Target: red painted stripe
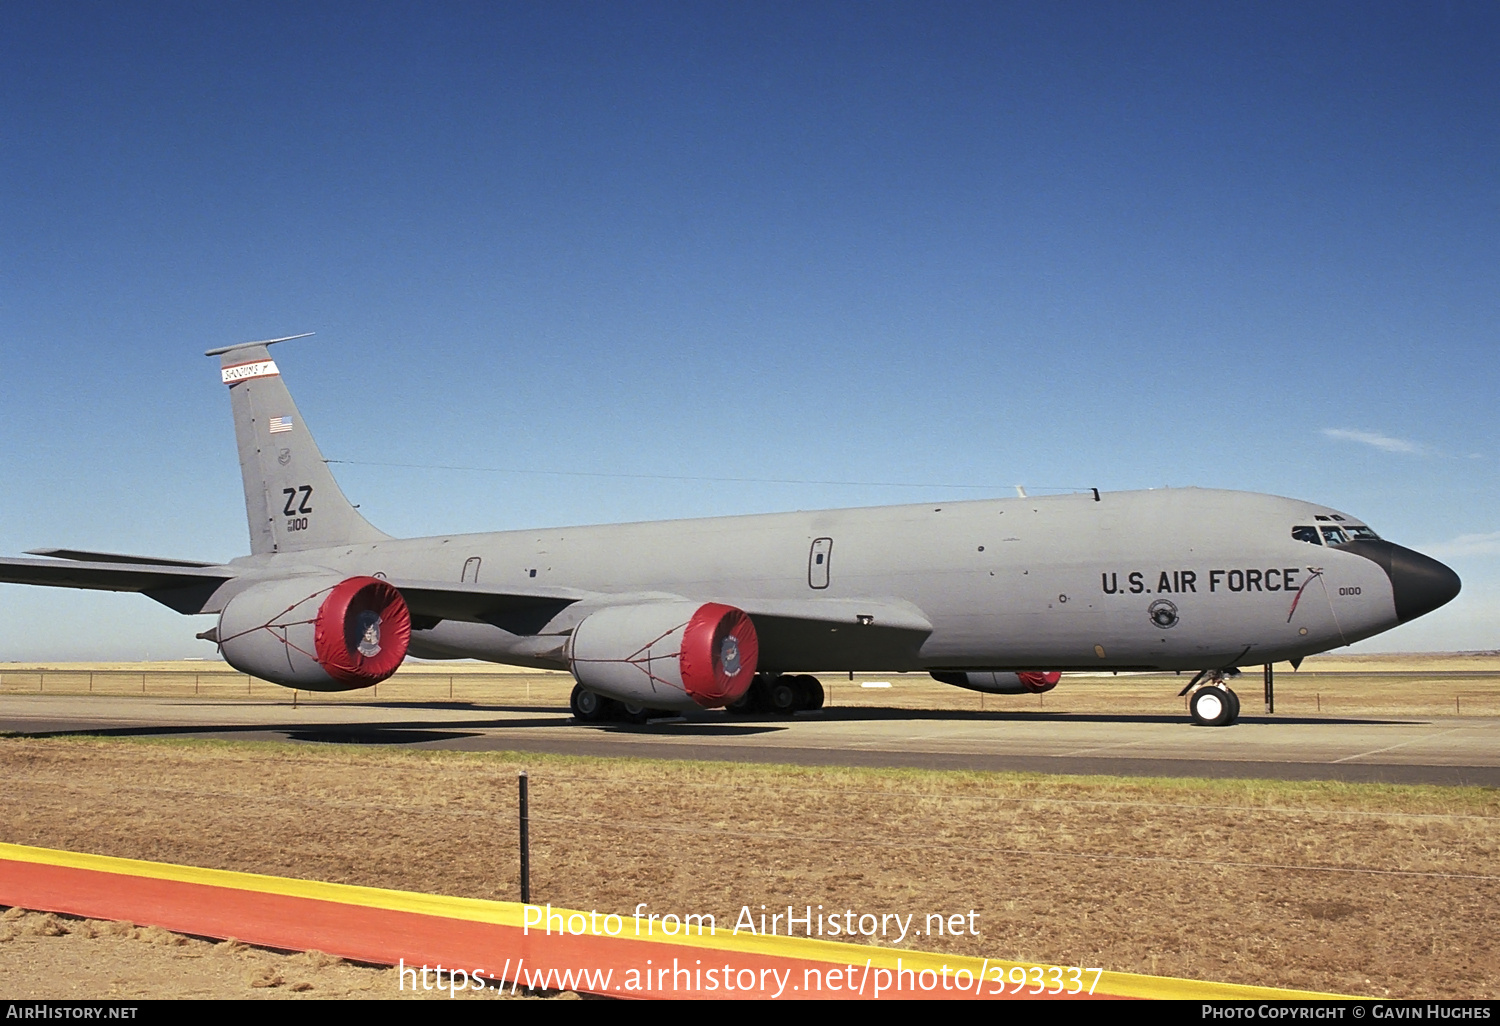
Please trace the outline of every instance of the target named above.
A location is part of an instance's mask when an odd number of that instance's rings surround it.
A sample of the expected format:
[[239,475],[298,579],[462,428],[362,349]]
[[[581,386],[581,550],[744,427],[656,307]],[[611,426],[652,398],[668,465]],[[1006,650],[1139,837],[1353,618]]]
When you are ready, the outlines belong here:
[[[180,933],[213,938],[235,938],[255,945],[293,950],[315,949],[344,958],[379,964],[452,968],[551,989],[563,989],[560,971],[586,969],[612,975],[606,987],[573,981],[571,989],[614,996],[715,998],[766,997],[776,993],[773,972],[787,981],[783,997],[857,998],[860,979],[869,998],[875,971],[806,959],[641,941],[629,937],[551,936],[511,926],[240,889],[20,861],[0,861],[0,904],[157,926]],[[826,978],[830,969],[849,979],[853,991],[802,991],[804,981]],[[721,981],[728,971],[736,979],[755,978],[754,989],[709,989],[702,972],[712,969]],[[973,993],[937,988],[919,993],[924,998],[973,998]],[[540,981],[528,974],[549,971],[554,974]],[[416,986],[419,972],[401,981]],[[640,988],[630,990],[632,970]]]

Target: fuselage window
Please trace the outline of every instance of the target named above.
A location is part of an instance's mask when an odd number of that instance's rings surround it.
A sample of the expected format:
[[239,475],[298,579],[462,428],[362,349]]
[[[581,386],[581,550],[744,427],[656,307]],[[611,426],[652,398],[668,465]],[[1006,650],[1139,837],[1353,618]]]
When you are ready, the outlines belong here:
[[1338,527],[1324,526],[1322,531],[1328,545],[1333,546],[1343,545],[1349,540],[1342,529]]
[[1317,528],[1313,526],[1296,526],[1291,530],[1292,537],[1296,540],[1322,545]]
[[1371,529],[1366,526],[1348,525],[1345,529],[1353,540],[1379,540],[1379,536]]

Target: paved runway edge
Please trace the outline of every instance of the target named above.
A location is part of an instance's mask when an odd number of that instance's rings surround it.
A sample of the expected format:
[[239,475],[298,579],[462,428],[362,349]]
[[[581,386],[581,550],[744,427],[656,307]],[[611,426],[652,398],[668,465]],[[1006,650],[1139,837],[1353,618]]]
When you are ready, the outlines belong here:
[[[631,915],[620,917],[621,935],[546,933],[526,922],[539,916],[535,905],[452,897],[184,866],[0,843],[0,904],[100,919],[124,920],[186,934],[291,950],[316,950],[356,961],[413,968],[438,966],[535,989],[569,990],[615,997],[686,998],[721,997],[870,998],[883,972],[888,997],[996,998],[994,978],[1006,980],[1012,967],[1052,969],[1046,966],[783,936],[728,935],[679,937],[635,936]],[[1246,1000],[1338,999],[1336,995],[1103,971],[1092,990],[1095,998]],[[693,974],[708,956],[740,980],[749,971],[757,985],[735,990],[692,988]],[[578,910],[548,909],[565,924],[588,923],[589,914]],[[956,985],[948,990],[937,982],[941,972]],[[1083,998],[1094,975],[1082,973]],[[1025,992],[1010,994],[1005,999],[1032,997]],[[675,989],[685,975],[689,986]]]

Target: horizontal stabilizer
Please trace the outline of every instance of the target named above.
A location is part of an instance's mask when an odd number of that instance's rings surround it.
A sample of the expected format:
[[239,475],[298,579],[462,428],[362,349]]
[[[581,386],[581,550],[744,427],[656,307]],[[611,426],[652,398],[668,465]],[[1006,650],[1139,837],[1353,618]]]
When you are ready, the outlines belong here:
[[205,356],[219,356],[239,350],[260,346],[267,346],[282,342],[295,340],[313,336],[313,331],[295,335],[263,340],[238,343],[210,349],[205,352]]

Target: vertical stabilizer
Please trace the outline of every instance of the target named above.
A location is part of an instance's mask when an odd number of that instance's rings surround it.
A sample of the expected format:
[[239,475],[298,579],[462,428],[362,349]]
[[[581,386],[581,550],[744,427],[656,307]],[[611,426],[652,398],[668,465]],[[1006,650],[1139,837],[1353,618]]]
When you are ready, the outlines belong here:
[[209,350],[205,355],[221,357],[222,379],[229,389],[244,487],[252,553],[258,554],[381,541],[389,537],[369,524],[348,501],[333,478],[266,347],[288,339],[272,339]]

